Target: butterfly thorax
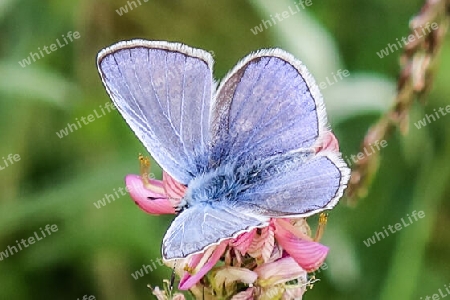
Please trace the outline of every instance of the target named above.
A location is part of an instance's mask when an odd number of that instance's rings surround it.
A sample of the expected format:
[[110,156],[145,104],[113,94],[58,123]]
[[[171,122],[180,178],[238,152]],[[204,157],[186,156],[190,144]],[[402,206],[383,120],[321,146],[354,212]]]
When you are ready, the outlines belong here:
[[269,179],[293,168],[298,167],[299,161],[303,161],[311,157],[313,151],[303,151],[284,154],[256,160],[250,162],[232,163],[221,164],[216,168],[206,172],[196,177],[188,184],[188,188],[177,210],[181,211],[191,206],[200,204],[213,206],[221,202],[227,202],[231,204],[243,193],[250,189],[254,189]]

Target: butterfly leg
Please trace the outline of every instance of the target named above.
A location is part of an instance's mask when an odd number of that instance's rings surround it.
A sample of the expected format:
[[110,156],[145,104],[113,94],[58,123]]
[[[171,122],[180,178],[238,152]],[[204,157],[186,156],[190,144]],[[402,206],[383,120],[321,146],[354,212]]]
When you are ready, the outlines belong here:
[[178,203],[175,208],[175,212],[178,214],[182,212],[184,210],[189,207],[188,203],[187,202],[184,198],[182,198],[178,200]]

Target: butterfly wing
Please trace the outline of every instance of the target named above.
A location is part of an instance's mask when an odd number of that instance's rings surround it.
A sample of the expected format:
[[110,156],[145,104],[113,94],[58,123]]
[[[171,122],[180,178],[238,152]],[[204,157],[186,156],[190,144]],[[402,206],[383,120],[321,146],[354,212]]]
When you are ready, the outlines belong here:
[[314,80],[304,65],[290,54],[279,49],[259,51],[244,58],[229,74],[220,84],[213,107],[211,122],[214,150],[213,163],[218,164],[227,161],[230,157],[245,161],[250,161],[258,158],[271,156],[302,148],[311,148],[327,130],[327,120],[322,97]]
[[235,237],[242,232],[257,227],[268,226],[269,217],[255,217],[250,214],[245,214],[233,208],[220,205],[215,206],[199,204],[191,207],[183,211],[175,218],[167,231],[163,240],[162,253],[165,260],[187,257],[189,255],[200,252],[208,246],[219,243],[223,240],[228,238]]
[[179,182],[185,184],[202,171],[208,163],[207,149],[210,138],[209,126],[210,104],[214,82],[212,76],[213,59],[208,52],[176,43],[137,40],[118,43],[101,51],[98,55],[97,64],[103,82],[112,100],[126,121],[150,153],[163,169]]
[[256,214],[271,217],[306,217],[315,214],[324,210],[333,208],[337,203],[347,185],[350,175],[350,170],[341,159],[339,154],[334,152],[324,151],[309,157],[301,163],[292,165],[288,167],[284,166],[280,166],[277,171],[270,174],[270,178],[263,182],[254,185],[228,204],[237,207],[243,211],[253,210]]
[[[317,86],[305,66],[291,55],[279,49],[259,51],[243,59],[219,86],[212,112],[211,125],[213,136],[213,164],[222,165],[231,162],[245,166],[256,160],[278,160],[281,156],[293,153],[314,153],[328,132],[326,113],[321,95]],[[284,162],[272,168],[275,172],[266,180],[261,180],[226,205],[238,207],[243,211],[252,211],[260,215],[276,217],[289,216],[308,216],[334,206],[342,195],[351,173],[338,152],[321,152],[311,156],[306,160],[301,160],[287,167]],[[267,173],[267,169],[258,171]]]

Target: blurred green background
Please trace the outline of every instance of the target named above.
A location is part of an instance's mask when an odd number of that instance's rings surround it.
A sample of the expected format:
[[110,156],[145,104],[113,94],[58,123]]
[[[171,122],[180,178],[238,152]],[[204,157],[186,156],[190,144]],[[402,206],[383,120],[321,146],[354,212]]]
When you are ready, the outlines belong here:
[[[323,1],[312,0],[312,4],[258,34],[251,31],[263,21],[290,8],[297,10],[294,2],[286,0],[186,0],[182,1],[136,0],[137,7],[121,15],[115,11],[130,4],[123,0],[81,0],[67,1],[45,0],[0,0],[0,158],[19,153],[21,159],[8,167],[0,160],[0,214],[0,253],[23,238],[27,239],[47,224],[57,224],[59,231],[0,262],[0,299],[80,299],[85,295],[92,295],[99,299],[154,299],[146,284],[161,285],[162,279],[170,276],[171,270],[163,266],[136,280],[130,275],[160,257],[160,243],[171,218],[150,216],[139,210],[128,195],[119,197],[113,202],[99,208],[93,204],[124,186],[124,175],[139,172],[137,154],[146,151],[116,111],[108,113],[62,138],[55,133],[110,102],[97,73],[95,59],[99,50],[118,41],[137,37],[152,40],[177,41],[215,53],[215,78],[220,79],[241,58],[251,51],[267,47],[280,47],[294,54],[306,64],[318,82],[332,81],[338,69],[349,70],[351,75],[322,90],[331,122],[345,156],[357,153],[359,144],[371,123],[388,109],[393,99],[400,50],[381,59],[376,53],[408,34],[408,21],[421,7],[422,1],[357,0]],[[412,108],[409,135],[394,134],[382,152],[380,168],[367,197],[355,207],[349,207],[344,200],[331,213],[323,241],[331,250],[326,262],[329,267],[316,275],[320,280],[304,299],[418,299],[436,293],[450,284],[450,207],[449,203],[450,155],[450,117],[443,117],[418,130],[413,123],[440,108],[450,104],[450,46],[447,38],[426,108],[416,105]],[[423,210],[426,217],[368,247],[362,241],[405,218],[414,211]],[[81,37],[23,68],[18,62],[67,35],[69,31],[78,31]],[[158,176],[162,175],[154,163],[151,170]],[[317,218],[311,218],[310,224],[315,225]]]

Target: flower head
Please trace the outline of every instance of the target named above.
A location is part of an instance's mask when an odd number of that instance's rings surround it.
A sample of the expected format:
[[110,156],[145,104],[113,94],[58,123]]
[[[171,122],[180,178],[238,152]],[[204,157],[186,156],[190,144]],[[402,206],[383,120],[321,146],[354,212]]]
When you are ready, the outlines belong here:
[[[272,218],[268,226],[261,228],[256,228],[241,234],[235,238],[226,239],[219,244],[208,247],[201,252],[179,260],[164,262],[169,266],[180,276],[179,290],[189,290],[195,295],[207,292],[212,295],[219,295],[237,300],[242,299],[300,299],[308,286],[308,278],[307,273],[317,270],[325,260],[329,249],[316,241],[320,238],[327,217],[321,215],[318,233],[314,239],[310,237],[310,229],[304,218],[290,219]],[[148,213],[156,215],[163,214],[176,214],[176,208],[184,194],[186,187],[178,183],[167,173],[163,172],[163,180],[148,179],[145,170],[142,175],[127,175],[126,184],[132,198],[141,209]],[[154,294],[160,297],[166,297],[164,293],[155,287]],[[327,146],[318,150],[336,146],[330,136]],[[145,164],[149,161],[141,157],[141,164]]]

